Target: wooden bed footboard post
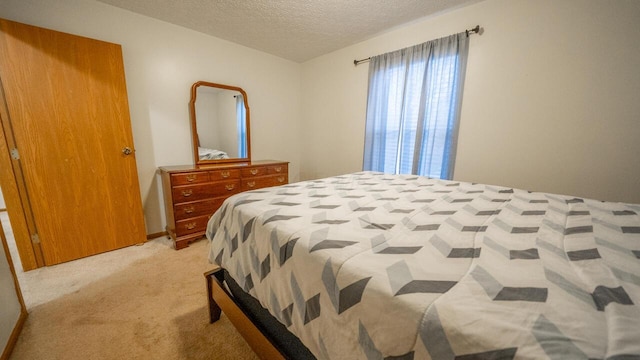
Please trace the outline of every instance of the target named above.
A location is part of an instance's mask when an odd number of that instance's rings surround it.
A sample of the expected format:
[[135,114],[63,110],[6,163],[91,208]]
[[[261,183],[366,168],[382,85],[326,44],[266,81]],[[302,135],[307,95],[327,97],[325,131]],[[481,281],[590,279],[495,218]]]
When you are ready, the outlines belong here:
[[209,308],[210,322],[211,324],[219,320],[221,315],[221,309],[214,299],[213,296],[213,281],[217,281],[220,287],[222,283],[224,275],[222,268],[217,268],[210,271],[203,273],[206,279],[207,285],[207,295]]
[[274,345],[247,316],[234,300],[224,285],[224,270],[219,267],[204,273],[207,283],[207,293],[209,305],[210,321],[212,324],[220,319],[223,308],[226,316],[255,353],[262,359],[267,360],[285,360],[284,356]]

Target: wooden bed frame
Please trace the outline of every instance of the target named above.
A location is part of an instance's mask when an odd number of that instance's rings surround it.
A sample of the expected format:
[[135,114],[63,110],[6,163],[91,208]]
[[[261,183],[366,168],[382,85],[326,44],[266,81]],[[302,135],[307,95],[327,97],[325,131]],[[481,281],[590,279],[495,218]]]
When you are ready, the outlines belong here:
[[237,330],[247,342],[253,351],[262,359],[287,359],[276,347],[256,326],[249,318],[234,299],[233,295],[228,291],[224,285],[224,270],[219,267],[204,273],[207,285],[207,294],[209,307],[210,323],[214,323],[220,319],[221,313],[223,311]]

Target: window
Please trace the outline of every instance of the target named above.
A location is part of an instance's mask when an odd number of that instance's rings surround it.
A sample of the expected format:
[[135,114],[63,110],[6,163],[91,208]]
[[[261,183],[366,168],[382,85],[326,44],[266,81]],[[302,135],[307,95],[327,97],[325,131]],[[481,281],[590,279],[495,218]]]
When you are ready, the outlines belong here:
[[464,71],[466,64],[466,34],[462,33],[372,58],[369,71],[369,88],[365,145],[364,169],[392,173],[424,175],[439,178],[451,178],[452,176]]

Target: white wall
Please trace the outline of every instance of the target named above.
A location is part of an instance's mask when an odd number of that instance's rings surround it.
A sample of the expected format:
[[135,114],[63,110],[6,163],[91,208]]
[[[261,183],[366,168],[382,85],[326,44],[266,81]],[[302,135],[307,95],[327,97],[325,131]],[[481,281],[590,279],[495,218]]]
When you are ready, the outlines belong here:
[[485,29],[482,36],[472,35],[463,103],[457,159],[454,178],[460,180],[505,185],[537,191],[568,194],[605,200],[640,203],[640,70],[640,1],[632,0],[489,0],[412,23],[361,43],[304,63],[302,71],[304,118],[302,128],[307,146],[303,151],[301,177],[306,179],[362,170],[368,65],[353,66],[353,60],[391,51],[462,31],[479,24]]
[[206,87],[200,87],[197,92],[197,100],[195,104],[195,111],[197,118],[197,130],[200,146],[213,149],[220,149],[219,145],[221,141],[220,132],[221,123],[218,111],[219,106],[217,93],[220,90]]
[[201,80],[241,87],[247,92],[251,114],[252,158],[257,159],[274,159],[290,161],[290,181],[298,180],[300,163],[299,150],[301,146],[299,122],[300,114],[300,65],[271,55],[91,0],[3,0],[0,4],[0,17],[11,20],[115,43],[122,45],[140,184],[148,234],[163,231],[165,224],[161,190],[156,170],[158,166],[167,165],[192,164],[193,160],[188,110],[189,93],[192,83]]
[[222,91],[217,94],[217,115],[220,120],[219,122],[219,133],[226,135],[220,137],[219,145],[220,143],[219,149],[227,152],[232,158],[236,158],[240,155],[238,151],[239,143],[238,131],[236,96],[240,96],[236,91],[235,93],[239,95],[232,95],[234,93],[230,91]]

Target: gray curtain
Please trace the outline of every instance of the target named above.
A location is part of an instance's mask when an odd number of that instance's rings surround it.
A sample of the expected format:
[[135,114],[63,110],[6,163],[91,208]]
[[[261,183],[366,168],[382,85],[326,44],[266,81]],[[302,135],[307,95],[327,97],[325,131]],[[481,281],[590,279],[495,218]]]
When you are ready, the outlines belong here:
[[369,64],[369,81],[363,169],[390,173],[415,174],[446,179],[452,179],[454,164],[463,88],[468,51],[468,36],[463,32],[414,46],[388,53],[372,57]]
[[238,158],[247,158],[247,140],[246,131],[247,133],[246,124],[246,110],[244,100],[244,98],[242,94],[235,95],[236,101],[236,121],[237,125],[238,147]]

